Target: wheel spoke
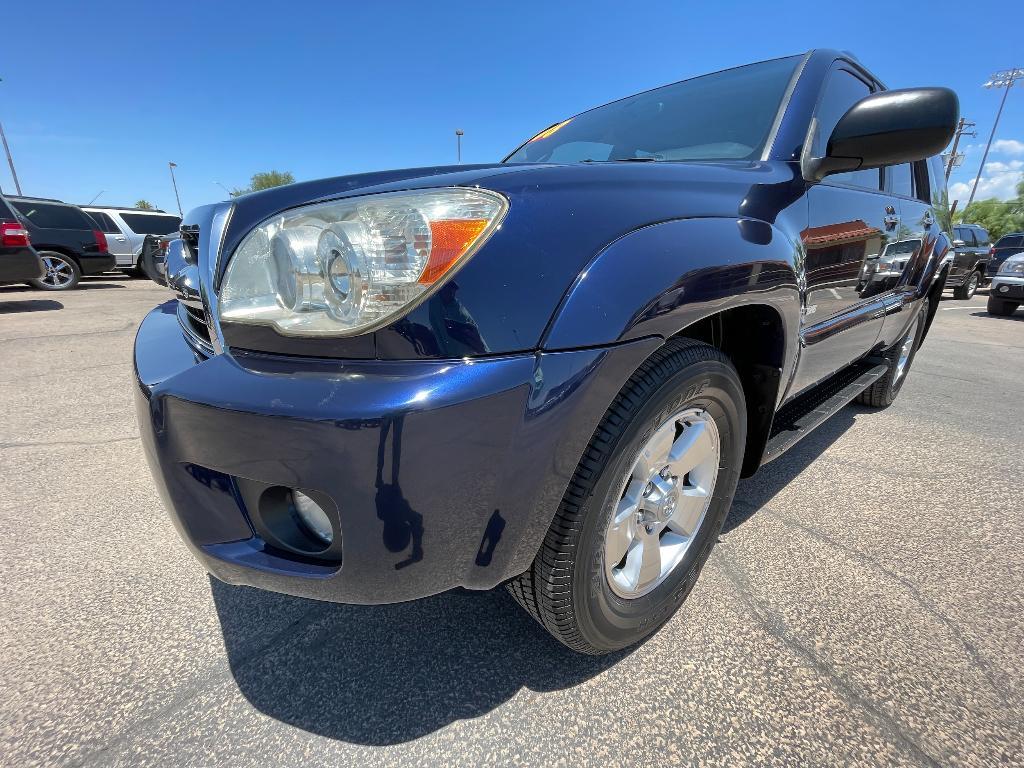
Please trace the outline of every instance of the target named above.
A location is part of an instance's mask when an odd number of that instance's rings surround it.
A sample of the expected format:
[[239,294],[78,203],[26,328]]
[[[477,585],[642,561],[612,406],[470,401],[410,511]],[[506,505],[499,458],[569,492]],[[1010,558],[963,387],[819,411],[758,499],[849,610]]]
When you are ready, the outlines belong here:
[[715,447],[712,437],[704,422],[696,422],[687,426],[679,437],[672,445],[668,463],[673,475],[681,478],[708,458],[714,454]]
[[675,434],[675,422],[661,426],[652,436],[641,452],[637,467],[636,474],[650,475],[657,472],[668,463],[670,450],[671,450]]
[[[605,551],[606,561],[610,566],[617,565],[625,555],[636,534],[636,516],[638,509],[638,501],[643,488],[643,483],[633,480],[624,497],[619,503],[606,535]],[[639,490],[634,490],[633,486],[639,486]]]
[[693,536],[700,522],[706,507],[708,494],[702,487],[684,488],[679,497],[675,511],[668,522],[668,527],[673,531],[687,537]]
[[661,551],[658,536],[641,536],[636,539],[636,544],[630,549],[624,570],[632,589],[639,591],[659,578],[661,574]]

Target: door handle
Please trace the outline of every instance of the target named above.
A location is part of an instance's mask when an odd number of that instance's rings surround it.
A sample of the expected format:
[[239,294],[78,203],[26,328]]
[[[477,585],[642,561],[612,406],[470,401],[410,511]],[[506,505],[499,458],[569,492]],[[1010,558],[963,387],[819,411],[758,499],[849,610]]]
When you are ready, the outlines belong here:
[[126,241],[126,237],[122,236],[117,236],[113,239],[118,242],[124,242]]

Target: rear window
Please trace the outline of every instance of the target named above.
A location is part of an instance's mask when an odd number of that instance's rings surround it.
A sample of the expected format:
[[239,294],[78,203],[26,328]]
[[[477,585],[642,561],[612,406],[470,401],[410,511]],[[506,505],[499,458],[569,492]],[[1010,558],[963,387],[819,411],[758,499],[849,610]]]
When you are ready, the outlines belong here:
[[15,213],[9,206],[6,200],[0,197],[0,219],[15,219],[17,218]]
[[24,218],[37,227],[48,229],[61,229],[94,230],[96,226],[92,219],[79,209],[71,206],[24,200],[12,200],[11,203]]
[[178,230],[181,221],[178,217],[170,215],[127,213],[121,212],[120,217],[134,233],[139,234],[165,235]]
[[985,246],[990,244],[990,240],[988,232],[982,228],[979,227],[974,230],[978,245],[981,246]]

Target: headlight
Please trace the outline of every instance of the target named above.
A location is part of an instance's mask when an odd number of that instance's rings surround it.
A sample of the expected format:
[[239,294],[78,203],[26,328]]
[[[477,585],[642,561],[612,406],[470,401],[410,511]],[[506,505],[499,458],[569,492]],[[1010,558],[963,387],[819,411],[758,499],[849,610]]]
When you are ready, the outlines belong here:
[[1024,252],[1007,258],[999,267],[998,274],[1015,276],[1020,275],[1024,275]]
[[220,317],[223,321],[272,326],[282,334],[296,336],[354,336],[382,326],[420,303],[481,246],[499,224],[508,206],[503,196],[479,189],[451,188],[373,195],[306,206],[273,217],[250,232],[239,245],[227,266],[220,297]]

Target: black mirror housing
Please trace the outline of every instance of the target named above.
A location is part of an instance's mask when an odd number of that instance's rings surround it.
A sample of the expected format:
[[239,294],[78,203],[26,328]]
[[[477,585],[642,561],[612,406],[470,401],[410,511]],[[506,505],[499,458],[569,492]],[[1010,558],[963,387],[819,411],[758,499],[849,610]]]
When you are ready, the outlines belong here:
[[955,92],[946,88],[930,87],[886,91],[869,95],[852,106],[837,123],[828,141],[825,158],[813,158],[806,152],[801,162],[805,178],[817,182],[829,174],[854,170],[869,169],[921,160],[940,153],[952,139],[959,117],[959,102]]

